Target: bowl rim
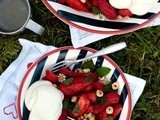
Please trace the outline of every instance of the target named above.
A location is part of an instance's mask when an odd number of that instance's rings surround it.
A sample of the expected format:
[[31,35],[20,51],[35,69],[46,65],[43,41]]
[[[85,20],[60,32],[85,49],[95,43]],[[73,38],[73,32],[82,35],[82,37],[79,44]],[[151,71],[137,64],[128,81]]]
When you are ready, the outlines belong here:
[[[84,47],[75,48],[72,46],[64,46],[66,47],[62,47],[56,48],[56,49],[46,53],[40,57],[30,65],[30,66],[27,70],[20,84],[20,86],[18,90],[17,101],[16,103],[17,107],[17,111],[19,119],[22,120],[21,110],[20,105],[21,95],[24,84],[26,80],[26,79],[30,73],[31,69],[32,71],[33,69],[37,64],[39,62],[44,58],[57,52],[63,50],[67,49],[74,50],[85,50],[93,53],[97,51],[98,50],[92,49],[94,48]],[[132,111],[131,109],[132,103],[131,94],[128,83],[125,76],[124,75],[124,74],[120,68],[111,58],[106,55],[103,55],[103,58],[111,63],[117,70],[120,74],[124,82],[125,82],[128,93],[128,104],[129,102],[128,106],[128,110],[127,119],[125,120],[130,120]]]
[[155,15],[139,25],[137,25],[134,27],[124,30],[114,31],[116,30],[111,31],[107,31],[95,30],[87,28],[84,27],[76,24],[66,19],[62,16],[57,13],[53,8],[53,6],[52,8],[48,2],[48,0],[42,0],[42,1],[47,8],[48,8],[50,12],[54,14],[55,16],[68,25],[70,25],[75,28],[77,28],[84,31],[97,34],[106,34],[117,35],[129,33],[137,30],[148,24],[158,17],[159,15],[160,17],[160,11]]

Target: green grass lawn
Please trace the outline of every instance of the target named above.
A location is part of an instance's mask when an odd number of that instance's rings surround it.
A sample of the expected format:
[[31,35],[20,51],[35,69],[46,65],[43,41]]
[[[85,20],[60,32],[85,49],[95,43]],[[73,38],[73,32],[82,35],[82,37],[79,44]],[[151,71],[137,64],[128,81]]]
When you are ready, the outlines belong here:
[[[104,39],[100,41],[87,45],[89,47],[99,50],[104,47],[118,42],[125,41],[127,44],[127,48],[115,53],[109,55],[121,68],[125,72],[142,78],[146,80],[147,82],[145,89],[142,95],[138,101],[133,111],[132,116],[132,120],[160,120],[160,27],[155,27],[147,28],[123,35],[119,35]],[[31,5],[33,9],[33,20],[45,27],[46,30],[42,36],[37,35],[31,31],[27,30],[17,35],[12,35],[8,36],[4,35],[0,35],[0,74],[5,70],[12,61],[16,59],[21,49],[21,47],[18,41],[18,38],[25,38],[34,41],[42,43],[48,45],[52,45],[58,47],[60,47],[68,45],[72,45],[70,38],[69,26],[65,24],[58,19],[51,13],[45,7],[41,1],[35,0],[30,0]]]

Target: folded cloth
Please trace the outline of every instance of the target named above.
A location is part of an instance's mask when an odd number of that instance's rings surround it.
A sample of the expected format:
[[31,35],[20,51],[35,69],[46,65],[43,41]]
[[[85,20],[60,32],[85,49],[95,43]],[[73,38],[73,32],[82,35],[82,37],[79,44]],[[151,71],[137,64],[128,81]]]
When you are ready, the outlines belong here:
[[[18,118],[16,106],[16,98],[18,93],[18,89],[20,85],[22,79],[27,70],[27,67],[28,63],[33,62],[41,56],[46,53],[52,50],[56,49],[56,48],[52,46],[48,46],[38,43],[29,41],[25,39],[19,39],[20,44],[22,45],[22,49],[17,59],[10,64],[8,68],[4,71],[0,77],[0,97],[1,101],[0,108],[0,119],[3,120],[18,120]],[[129,83],[129,86],[131,89],[132,96],[131,94],[132,100],[132,108],[134,107],[138,99],[142,93],[146,82],[142,79],[138,78],[134,76],[129,75],[125,73],[125,75]]]

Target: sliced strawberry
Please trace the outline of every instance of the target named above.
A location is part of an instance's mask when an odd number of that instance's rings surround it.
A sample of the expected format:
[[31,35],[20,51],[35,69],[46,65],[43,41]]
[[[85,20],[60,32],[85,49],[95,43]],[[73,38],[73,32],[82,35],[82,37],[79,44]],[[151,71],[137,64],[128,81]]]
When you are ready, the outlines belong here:
[[71,70],[67,68],[61,68],[59,71],[59,73],[63,74],[67,77],[74,77],[75,76],[75,72],[74,72]]
[[117,103],[118,104],[113,104],[113,108],[114,110],[112,116],[114,120],[117,116],[118,114],[119,116],[119,112],[120,113],[122,109],[122,105]]
[[86,4],[81,2],[80,0],[66,0],[66,1],[68,5],[69,6],[75,9],[80,11],[84,11],[88,12],[89,10]]
[[58,120],[67,120],[67,111],[65,110],[63,110]]
[[66,0],[57,0],[58,3],[62,3],[62,4],[66,3]]
[[130,17],[131,16],[133,15],[131,11],[128,9],[119,9],[118,12],[118,14],[125,17],[126,16]]
[[46,76],[42,79],[47,80],[53,83],[57,83],[58,81],[58,76],[50,71],[48,70],[46,70]]
[[98,7],[103,14],[109,19],[117,19],[117,14],[115,9],[109,4],[108,0],[97,0],[98,4]]

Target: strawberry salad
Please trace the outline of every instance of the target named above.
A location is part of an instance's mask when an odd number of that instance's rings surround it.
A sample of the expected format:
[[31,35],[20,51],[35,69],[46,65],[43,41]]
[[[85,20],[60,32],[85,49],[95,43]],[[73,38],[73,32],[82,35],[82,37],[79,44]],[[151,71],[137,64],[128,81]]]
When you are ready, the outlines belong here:
[[[48,115],[51,116],[57,115],[52,120],[66,120],[68,116],[76,120],[114,120],[120,113],[122,109],[122,105],[119,102],[120,95],[117,92],[117,91],[119,87],[119,83],[117,82],[111,82],[111,81],[107,79],[107,76],[110,71],[110,68],[106,67],[99,67],[97,68],[94,64],[92,60],[88,60],[84,62],[83,62],[80,68],[77,69],[73,71],[68,68],[61,68],[58,72],[54,73],[46,69],[46,73],[42,80],[36,82],[41,82],[32,84],[29,88],[29,90],[26,95],[26,100],[25,100],[28,107],[31,112],[34,120],[36,120],[35,117],[40,115],[46,120],[50,120],[52,119],[51,118],[47,118],[47,112],[43,117],[43,113],[46,109],[52,111],[48,111]],[[34,86],[41,86],[41,87],[38,88],[41,89],[42,95],[39,95],[43,98],[39,98],[37,99],[42,99],[37,105],[37,107],[32,107],[34,109],[31,110],[31,106],[35,102],[36,98],[32,95],[32,97],[30,94],[33,89],[37,87]],[[41,94],[38,89],[35,93]],[[48,92],[47,95],[43,95],[45,92]],[[45,97],[46,96],[47,100],[45,104]],[[41,88],[43,83],[43,86],[46,88]],[[31,101],[30,98],[33,98],[33,101]],[[33,110],[39,112],[33,112]],[[31,102],[26,102],[30,100]],[[52,82],[52,86],[51,88],[51,84]],[[37,118],[37,120],[39,119],[41,118]],[[51,96],[48,95],[51,94]],[[46,86],[48,85],[49,87]],[[55,93],[50,93],[53,92]],[[47,108],[44,107],[46,106]],[[37,114],[40,113],[42,114]]]
[[79,11],[89,12],[95,14],[99,16],[99,19],[103,19],[104,17],[104,16],[109,19],[113,20],[127,18],[131,17],[132,15],[136,15],[140,16],[144,15],[154,8],[154,7],[158,2],[160,0],[57,0],[58,3],[64,4],[69,6],[70,7]]

